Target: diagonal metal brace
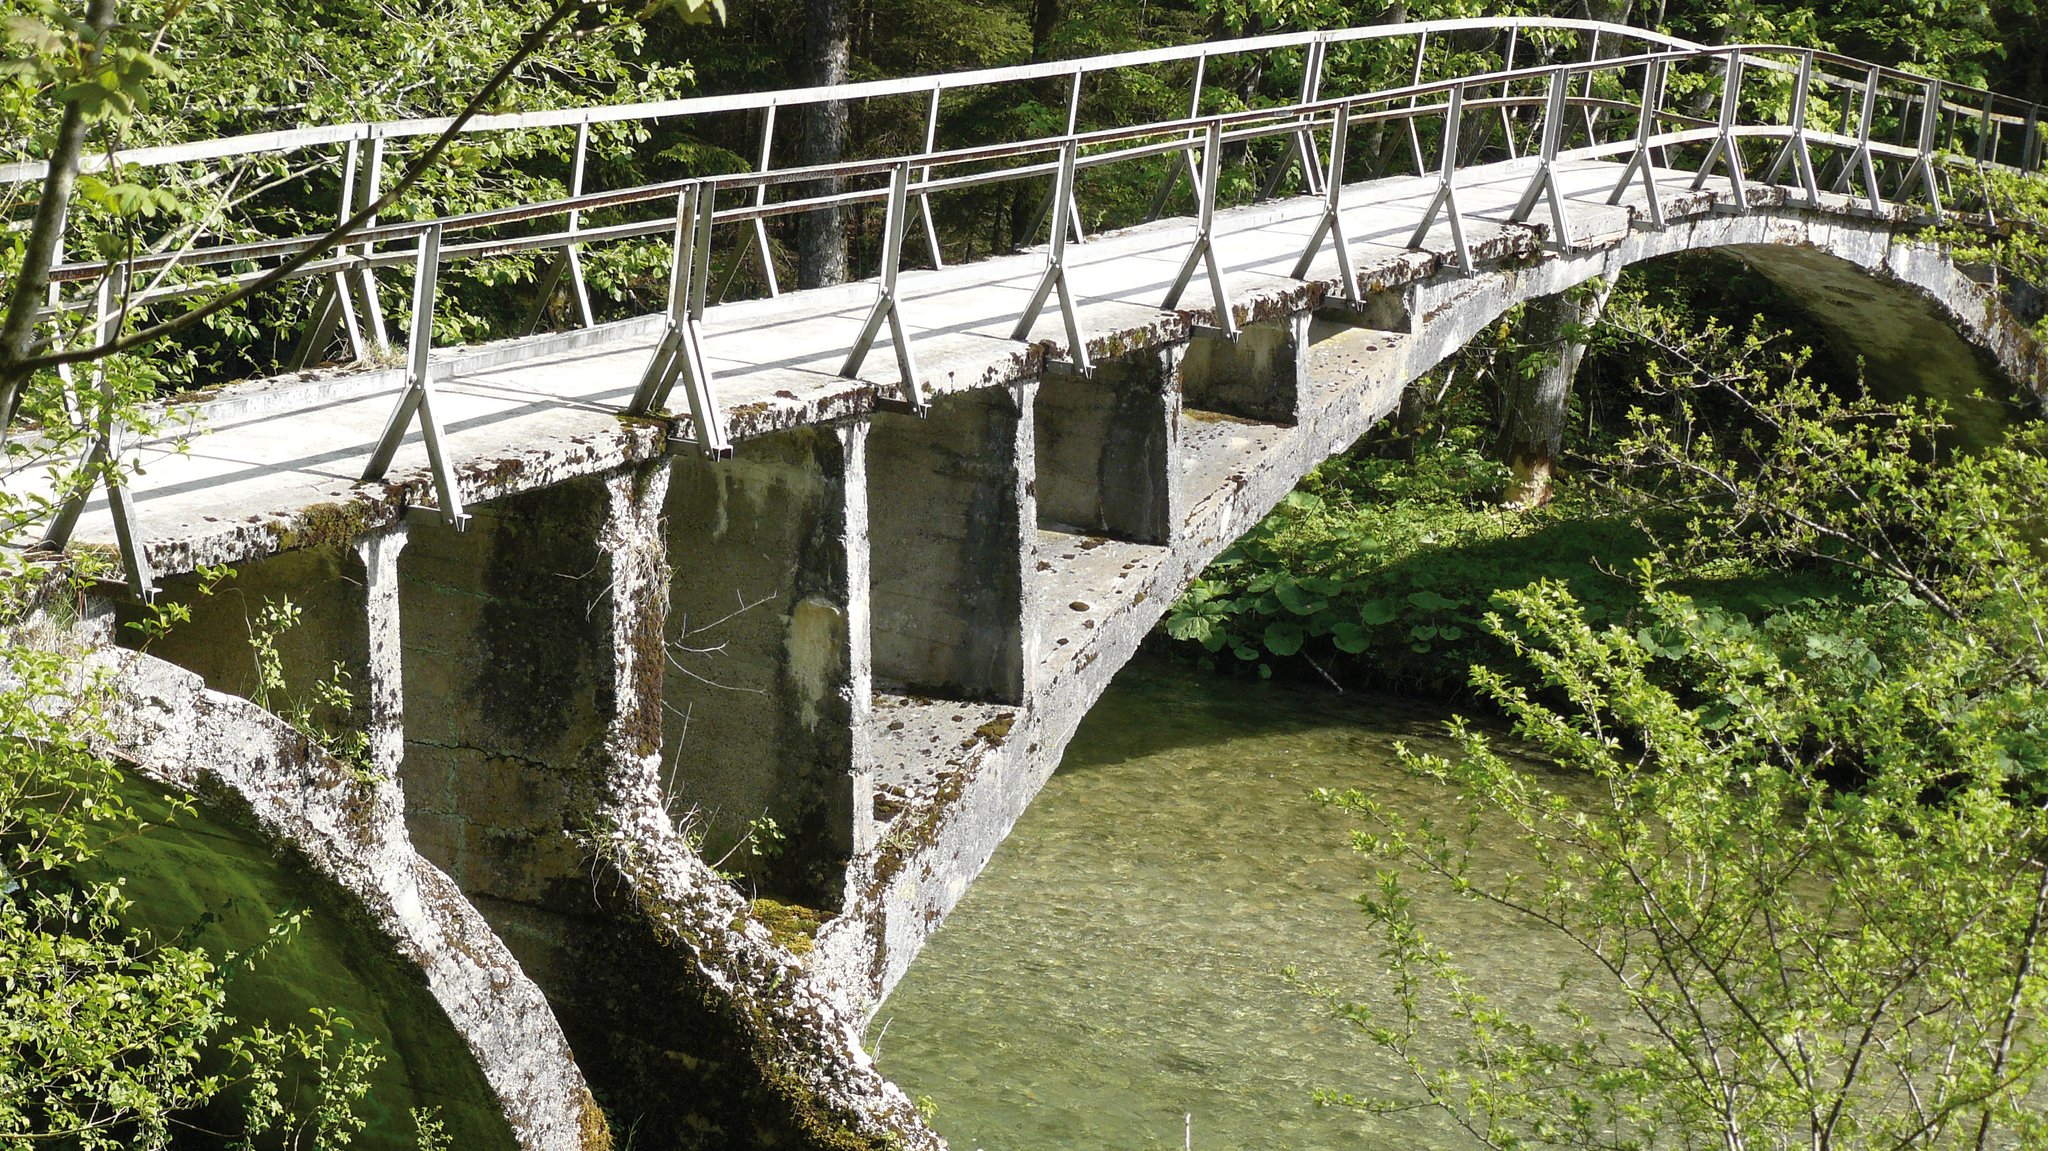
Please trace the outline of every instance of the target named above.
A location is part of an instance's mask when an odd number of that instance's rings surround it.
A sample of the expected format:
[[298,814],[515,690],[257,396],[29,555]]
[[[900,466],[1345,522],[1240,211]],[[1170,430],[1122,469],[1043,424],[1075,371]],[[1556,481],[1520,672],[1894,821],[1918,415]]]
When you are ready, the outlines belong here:
[[1213,218],[1217,201],[1221,159],[1221,121],[1211,120],[1206,125],[1202,154],[1202,168],[1197,237],[1162,305],[1167,310],[1175,310],[1198,265],[1205,265],[1212,292],[1215,328],[1227,339],[1236,340],[1238,331],[1213,242]]
[[1085,376],[1093,374],[1093,367],[1086,341],[1082,335],[1065,262],[1068,228],[1067,215],[1070,211],[1078,150],[1078,143],[1070,138],[1062,147],[1054,195],[1054,206],[1047,266],[1028,304],[1012,334],[1012,340],[1027,340],[1050,295],[1056,291],[1068,340],[1068,366],[1074,373]]
[[442,230],[438,223],[430,226],[420,239],[415,270],[405,390],[387,422],[386,428],[363,474],[362,483],[374,482],[384,477],[416,415],[424,440],[443,524],[460,531],[467,527],[469,517],[465,512],[440,423],[433,412],[430,361],[432,330]]
[[1474,272],[1474,259],[1465,233],[1463,218],[1457,200],[1455,182],[1465,88],[1462,83],[1451,89],[1448,101],[1446,126],[1444,130],[1439,185],[1430,206],[1409,239],[1408,248],[1420,249],[1428,232],[1440,213],[1446,214],[1462,273],[1469,275]]
[[[154,602],[157,592],[152,569],[135,530],[135,509],[121,464],[121,426],[114,416],[115,402],[112,382],[100,371],[99,380],[101,398],[94,435],[83,456],[73,490],[61,500],[36,549],[59,552],[67,547],[94,488],[104,486],[118,549],[130,592],[146,603]],[[101,280],[94,339],[106,340],[112,278]]]
[[708,283],[715,190],[701,181],[689,183],[678,195],[675,230],[673,240],[668,323],[626,411],[641,417],[665,410],[676,382],[683,382],[699,451],[712,458],[730,458],[732,449],[702,344],[702,326]]
[[878,297],[840,373],[842,377],[855,378],[886,319],[897,358],[903,395],[914,411],[922,415],[928,406],[902,315],[898,283],[899,268],[906,235],[908,190],[910,175],[909,160],[899,160],[893,168],[886,210]]
[[1341,194],[1351,111],[1351,104],[1345,103],[1337,106],[1332,132],[1329,164],[1324,184],[1325,203],[1321,217],[1291,274],[1294,279],[1306,279],[1312,263],[1319,254],[1326,236],[1333,240],[1342,286],[1342,298],[1353,303],[1361,302],[1358,282],[1341,216]]

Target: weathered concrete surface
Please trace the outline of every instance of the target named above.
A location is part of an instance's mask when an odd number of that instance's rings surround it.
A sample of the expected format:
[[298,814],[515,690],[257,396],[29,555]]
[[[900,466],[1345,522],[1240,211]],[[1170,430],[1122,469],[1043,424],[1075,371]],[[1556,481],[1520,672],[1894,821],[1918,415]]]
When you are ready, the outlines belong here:
[[[709,859],[726,857],[780,897],[813,906],[837,907],[853,836],[858,774],[867,761],[864,716],[871,694],[866,625],[865,513],[864,427],[799,429],[742,442],[731,460],[678,459],[668,488],[666,550],[673,559],[663,658],[667,661],[663,712],[664,787],[672,808],[706,833],[703,850]],[[785,839],[758,850],[739,849],[751,820],[772,817]]]
[[890,413],[875,417],[867,437],[871,636],[875,679],[898,690],[959,699],[1020,700],[1037,658],[1022,623],[1027,607],[1023,532],[1037,521],[1031,456],[1035,437],[1031,385],[1020,385],[945,396],[924,420]]
[[382,941],[396,960],[414,969],[471,1052],[521,1147],[593,1151],[611,1146],[609,1134],[545,997],[450,878],[414,852],[405,835],[402,797],[394,779],[357,772],[327,756],[300,733],[244,699],[209,689],[199,676],[152,656],[113,647],[109,613],[66,632],[52,629],[45,639],[77,655],[81,676],[103,672],[111,677],[110,755],[131,763],[144,775],[254,828],[333,885],[363,934]]
[[1392,288],[1362,317],[1402,330],[1320,328],[1311,339],[1183,360],[1181,415],[1174,442],[1188,512],[1172,548],[1144,548],[1092,538],[1043,534],[1033,549],[1041,666],[1024,701],[999,712],[907,698],[877,712],[878,850],[856,861],[848,913],[822,932],[820,966],[871,1010],[901,975],[923,940],[962,894],[1052,769],[1078,721],[1158,618],[1214,555],[1278,501],[1308,469],[1349,444],[1395,406],[1403,389],[1518,303],[1555,295],[1643,260],[1705,248],[1791,253],[1853,269],[1931,304],[2032,396],[2040,396],[2043,363],[2038,342],[2009,316],[1995,292],[1965,276],[1934,251],[1901,237],[1896,220],[1788,206],[1775,188],[1747,215],[1714,210],[1711,194],[1673,194],[1665,204],[1673,226],[1660,231],[1633,227],[1628,214],[1578,210],[1580,251],[1537,254],[1533,234],[1520,244],[1481,241],[1499,261],[1467,279],[1436,257],[1418,273],[1394,272]]

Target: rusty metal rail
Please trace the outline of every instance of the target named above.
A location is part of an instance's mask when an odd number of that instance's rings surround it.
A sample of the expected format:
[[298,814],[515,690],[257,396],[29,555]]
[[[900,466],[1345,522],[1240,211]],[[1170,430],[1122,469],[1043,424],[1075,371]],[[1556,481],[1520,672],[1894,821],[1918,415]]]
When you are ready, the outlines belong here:
[[[529,328],[565,284],[579,324],[595,326],[581,255],[587,246],[670,235],[671,272],[664,330],[626,410],[641,415],[663,410],[680,383],[697,448],[716,457],[732,452],[702,344],[714,227],[733,223],[758,257],[767,294],[780,291],[765,223],[775,217],[866,203],[883,208],[878,296],[840,371],[854,377],[887,324],[901,405],[920,412],[926,404],[897,282],[907,240],[916,232],[934,265],[943,265],[931,197],[1001,183],[1049,181],[1038,221],[1048,220],[1045,271],[1011,335],[1025,341],[1046,305],[1057,303],[1065,330],[1064,369],[1093,372],[1069,277],[1068,244],[1085,241],[1078,177],[1092,169],[1167,156],[1168,179],[1152,200],[1156,218],[1185,172],[1195,193],[1195,228],[1179,273],[1160,307],[1173,309],[1202,272],[1217,334],[1234,339],[1237,325],[1214,245],[1225,151],[1276,138],[1285,149],[1263,186],[1270,198],[1298,171],[1301,192],[1322,199],[1321,214],[1293,272],[1303,278],[1326,247],[1334,247],[1344,299],[1359,298],[1342,216],[1349,144],[1360,125],[1402,125],[1417,176],[1434,169],[1438,188],[1408,242],[1417,248],[1439,219],[1448,224],[1460,269],[1475,270],[1458,195],[1458,173],[1485,149],[1528,164],[1529,178],[1512,219],[1546,213],[1551,244],[1570,251],[1574,232],[1555,166],[1573,158],[1623,161],[1609,204],[1642,185],[1649,227],[1665,225],[1654,174],[1689,169],[1696,190],[1719,170],[1730,181],[1729,209],[1748,211],[1752,178],[1787,185],[1811,203],[1828,190],[1858,197],[1873,213],[1907,200],[1939,219],[1950,160],[2035,172],[2044,159],[2040,106],[1827,52],[1787,45],[1704,46],[1636,28],[1573,20],[1502,17],[1275,35],[1052,63],[820,88],[476,118],[465,135],[573,129],[568,195],[508,207],[368,226],[291,274],[320,281],[321,293],[290,366],[310,364],[338,337],[359,361],[389,351],[377,273],[411,265],[411,310],[404,343],[405,387],[362,478],[380,479],[415,422],[425,441],[441,517],[459,527],[466,519],[433,404],[432,328],[439,271],[443,263],[523,252],[552,253]],[[94,333],[106,330],[111,313],[252,282],[319,244],[317,236],[184,246],[118,261],[59,263],[48,312],[54,320],[83,310]],[[590,192],[585,181],[593,125],[758,113],[762,124],[757,169]],[[311,128],[116,153],[112,164],[173,172],[259,157],[339,151],[341,185],[336,224],[377,201],[394,142],[439,136],[451,122],[438,119]],[[778,112],[806,104],[915,95],[926,101],[921,151],[807,167],[771,168]],[[1065,79],[1066,129],[1057,135],[940,149],[945,93]],[[1192,61],[1190,114],[1176,119],[1081,128],[1084,84],[1119,71]],[[1268,107],[1202,114],[1204,84],[1219,59],[1298,51],[1303,71],[1297,98]],[[1406,85],[1330,96],[1332,50],[1412,40],[1413,62]],[[147,595],[153,584],[117,467],[106,480],[130,588]],[[1500,63],[1426,80],[1432,43]],[[64,547],[90,491],[65,497],[43,543]],[[88,451],[94,461],[120,458],[120,428],[101,425]],[[588,214],[658,205],[649,218],[589,225]],[[0,185],[41,179],[39,162],[0,165]],[[1742,150],[1745,140],[1777,147],[1759,177]],[[1767,123],[1752,109],[1766,101],[1789,111]],[[60,286],[92,284],[90,296],[67,301]],[[874,185],[817,195],[812,189],[864,181]],[[539,231],[503,236],[504,230],[557,220]],[[1436,164],[1430,164],[1425,129],[1434,129]],[[1761,85],[1768,101],[1744,100]]]

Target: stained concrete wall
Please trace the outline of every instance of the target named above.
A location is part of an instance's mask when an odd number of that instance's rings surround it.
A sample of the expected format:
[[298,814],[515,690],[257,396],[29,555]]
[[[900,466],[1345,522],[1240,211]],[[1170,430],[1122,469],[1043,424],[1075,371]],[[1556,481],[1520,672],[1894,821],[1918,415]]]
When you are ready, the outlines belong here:
[[866,591],[866,489],[862,426],[807,429],[743,442],[729,461],[678,460],[664,513],[671,570],[664,684],[662,779],[676,817],[703,826],[707,858],[724,858],[757,816],[771,816],[786,838],[777,851],[736,853],[730,859],[777,896],[813,906],[837,906],[853,838],[855,793],[865,794],[865,716],[871,695],[865,605],[854,590]]
[[1281,320],[1245,324],[1234,341],[1203,333],[1190,339],[1181,368],[1181,385],[1184,402],[1189,407],[1275,424],[1293,424],[1309,379],[1308,330],[1312,314],[1304,310]]
[[[301,619],[297,626],[275,631],[272,637],[287,684],[265,701],[272,711],[286,715],[300,705],[313,706],[312,722],[333,733],[363,730],[369,723],[369,679],[368,579],[361,555],[351,543],[334,543],[291,551],[242,564],[228,577],[210,585],[193,574],[165,579],[161,599],[191,615],[148,644],[151,654],[200,675],[210,689],[262,701],[252,636],[266,603],[295,605]],[[334,679],[337,666],[355,701],[346,711],[316,705],[316,686]],[[143,635],[128,625],[147,616],[137,604],[117,605],[117,640],[130,648],[143,643]]]
[[405,728],[401,771],[408,827],[417,850],[455,878],[539,985],[552,990],[567,978],[579,921],[591,915],[581,852],[571,832],[589,819],[580,811],[608,723],[614,690],[609,557],[596,543],[607,510],[603,480],[586,479],[474,508],[470,529],[460,533],[430,521],[415,524],[399,561]]
[[886,413],[874,416],[867,445],[873,665],[875,680],[917,694],[1011,702],[1022,699],[1028,669],[1035,665],[1035,646],[1026,633],[1026,529],[1036,525],[1031,384],[945,396],[934,404],[927,419]]
[[1177,483],[1179,473],[1172,448],[1181,401],[1178,377],[1182,349],[1173,347],[1097,364],[1093,379],[1066,373],[1047,375],[1035,390],[1034,428],[1037,523],[1045,528],[1147,543],[1165,543],[1171,538],[1180,517]]

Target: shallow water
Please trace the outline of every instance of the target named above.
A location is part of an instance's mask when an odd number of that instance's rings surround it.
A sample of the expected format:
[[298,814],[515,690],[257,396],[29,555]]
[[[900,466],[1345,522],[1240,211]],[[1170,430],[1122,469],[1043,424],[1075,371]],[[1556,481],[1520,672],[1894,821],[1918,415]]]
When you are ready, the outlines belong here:
[[[1377,941],[1353,902],[1374,869],[1347,847],[1351,822],[1306,798],[1316,786],[1360,786],[1412,815],[1453,812],[1439,786],[1407,777],[1393,757],[1396,740],[1449,752],[1442,725],[1450,710],[1304,687],[1218,679],[1143,660],[1126,669],[1086,721],[1054,777],[869,1028],[882,1069],[911,1094],[932,1100],[938,1128],[957,1149],[1180,1148],[1189,1114],[1194,1148],[1389,1149],[1468,1147],[1428,1111],[1377,1119],[1313,1104],[1316,1087],[1383,1095],[1404,1089],[1400,1068],[1347,1025],[1334,1021],[1301,983],[1331,984],[1364,1001],[1386,1003]],[[1522,925],[1445,894],[1420,902],[1422,919],[1456,955],[1524,977],[1510,995],[1529,1002],[1554,994],[1566,955]]]

